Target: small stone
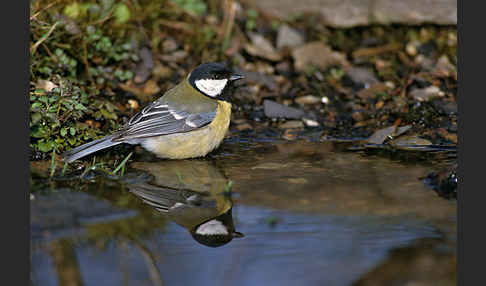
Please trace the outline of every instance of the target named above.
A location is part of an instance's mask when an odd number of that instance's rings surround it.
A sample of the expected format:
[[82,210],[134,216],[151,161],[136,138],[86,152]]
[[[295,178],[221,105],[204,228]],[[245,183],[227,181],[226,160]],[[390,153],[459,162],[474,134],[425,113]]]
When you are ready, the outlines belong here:
[[303,118],[303,121],[306,126],[311,127],[315,127],[320,126],[319,122],[316,121],[311,119]]
[[297,31],[289,26],[285,24],[281,25],[278,31],[277,40],[277,49],[290,48],[296,47],[301,45],[304,43],[304,39],[302,35]]
[[305,112],[299,109],[283,105],[271,100],[264,100],[263,103],[265,116],[269,117],[270,118],[283,118],[298,119],[302,118],[305,114]]
[[372,85],[376,83],[378,83],[378,81],[374,74],[371,70],[365,68],[353,67],[352,67],[347,70],[347,74],[351,79],[351,80],[356,83],[361,84],[365,87],[363,88],[368,88]]
[[316,71],[314,74],[314,75],[319,81],[323,81],[324,80],[324,76],[323,75],[320,71]]
[[245,49],[250,55],[257,56],[273,61],[277,61],[281,60],[281,56],[275,49],[269,41],[259,34],[253,33],[249,33],[250,41],[251,39],[251,44],[246,44]]
[[386,81],[385,84],[389,89],[393,89],[395,88],[395,84],[394,83],[390,81]]
[[130,108],[135,110],[139,109],[139,105],[138,101],[137,101],[133,99],[129,99],[128,102],[128,104]]
[[432,144],[429,140],[421,138],[416,135],[410,135],[406,136],[402,136],[390,142],[390,145],[394,146],[396,148],[407,150],[408,150],[407,147],[414,146],[425,146],[432,145]]
[[280,125],[279,124],[279,128],[286,129],[294,129],[303,128],[304,126],[303,122],[301,121],[295,120],[291,120],[293,121],[288,121]]
[[51,81],[38,79],[36,86],[37,89],[42,89],[46,91],[47,92],[51,92],[52,90],[53,89],[58,87],[59,86],[55,84]]
[[311,42],[297,48],[292,51],[292,56],[295,62],[295,69],[298,71],[306,71],[310,66],[314,66],[320,69],[325,69],[333,65],[339,65],[344,67],[348,67],[349,63],[346,58],[345,54],[338,52],[334,51],[322,42]]
[[167,52],[172,52],[176,50],[178,46],[175,40],[174,39],[169,37],[170,38],[166,38],[162,43],[162,48],[164,52],[169,53]]
[[438,76],[445,77],[453,76],[457,74],[457,70],[455,66],[450,62],[448,57],[446,55],[442,55],[438,60],[436,65],[434,69],[434,73],[438,75]]
[[134,82],[138,84],[144,83],[151,75],[152,71],[155,66],[151,51],[146,47],[142,47],[139,52],[139,56],[141,60],[137,65],[135,72]]
[[405,49],[408,55],[413,56],[417,55],[418,51],[417,47],[421,44],[420,43],[416,41],[408,42]]
[[433,98],[441,96],[440,95],[441,90],[437,87],[432,85],[428,87],[420,89],[415,89],[410,92],[410,94],[415,100],[420,101],[427,101]]
[[315,104],[320,102],[321,101],[320,98],[312,95],[305,95],[307,96],[302,96],[295,99],[295,101],[297,104],[304,105]]
[[376,131],[367,139],[365,140],[369,143],[374,144],[383,144],[384,141],[395,132],[396,128],[396,126],[391,126]]

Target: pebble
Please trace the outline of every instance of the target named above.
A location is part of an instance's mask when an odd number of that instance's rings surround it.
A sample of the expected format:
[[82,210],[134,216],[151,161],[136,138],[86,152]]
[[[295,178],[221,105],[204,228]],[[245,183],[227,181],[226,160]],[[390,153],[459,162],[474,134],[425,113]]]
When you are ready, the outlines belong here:
[[277,49],[290,48],[296,47],[301,45],[304,44],[304,37],[296,30],[285,24],[281,25],[278,31],[277,38]]
[[444,94],[437,86],[431,86],[420,89],[415,89],[410,92],[410,94],[415,100],[420,101],[427,101],[433,98],[438,97]]
[[304,122],[306,126],[311,127],[316,127],[320,125],[319,122],[316,121],[311,119],[303,118],[303,122]]
[[301,121],[295,120],[291,120],[279,125],[279,128],[286,129],[294,129],[303,128],[304,126],[303,122]]
[[310,66],[314,66],[320,69],[325,69],[333,65],[337,65],[347,67],[350,65],[346,58],[345,54],[338,52],[333,50],[323,43],[317,41],[315,42],[311,42],[297,48],[292,51],[292,56],[295,62],[294,64],[296,71],[306,71]]
[[308,95],[304,96],[298,97],[295,99],[295,102],[301,105],[314,104],[318,103],[322,100],[320,98],[312,95]]

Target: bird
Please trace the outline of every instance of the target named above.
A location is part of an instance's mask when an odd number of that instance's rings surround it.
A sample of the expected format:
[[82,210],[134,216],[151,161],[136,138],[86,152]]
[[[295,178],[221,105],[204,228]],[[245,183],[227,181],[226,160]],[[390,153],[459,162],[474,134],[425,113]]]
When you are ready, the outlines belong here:
[[231,114],[231,95],[234,82],[244,78],[242,74],[234,73],[225,63],[213,62],[198,65],[178,84],[164,93],[161,97],[149,104],[130,118],[126,124],[112,134],[74,148],[61,154],[62,159],[69,163],[100,150],[124,143],[141,146],[158,157],[165,159],[186,159],[206,156],[210,152],[219,147],[229,127]]
[[187,230],[195,241],[203,245],[211,247],[217,247],[227,244],[235,238],[242,238],[244,234],[235,230],[232,213],[233,203],[231,199],[231,193],[227,189],[228,181],[213,163],[207,160],[172,160],[174,161],[150,162],[137,162],[132,165],[135,169],[150,173],[154,178],[149,182],[136,182],[127,184],[129,192],[139,198],[143,202]]

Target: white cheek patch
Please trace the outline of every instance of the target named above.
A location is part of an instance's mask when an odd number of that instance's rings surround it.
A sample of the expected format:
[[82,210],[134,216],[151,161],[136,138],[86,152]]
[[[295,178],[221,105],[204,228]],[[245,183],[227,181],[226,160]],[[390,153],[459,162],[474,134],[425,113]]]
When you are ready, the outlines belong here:
[[213,97],[218,96],[222,92],[226,85],[228,81],[228,79],[222,79],[218,80],[212,79],[202,79],[200,80],[196,80],[195,83],[196,87],[201,91],[209,96]]
[[197,230],[196,231],[197,234],[204,235],[228,235],[228,231],[224,225],[219,221],[215,220],[211,220],[199,226]]

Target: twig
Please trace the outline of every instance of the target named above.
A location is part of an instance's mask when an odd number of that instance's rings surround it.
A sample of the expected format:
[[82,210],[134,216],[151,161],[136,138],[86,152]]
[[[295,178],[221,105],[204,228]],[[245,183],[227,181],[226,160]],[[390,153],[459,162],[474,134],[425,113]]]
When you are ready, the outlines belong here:
[[57,0],[49,4],[45,7],[41,9],[37,12],[34,15],[30,16],[30,21],[34,20],[41,12],[48,9],[54,5],[58,3],[57,2],[60,0]]
[[229,0],[224,4],[226,4],[225,15],[225,26],[224,24],[225,30],[224,35],[223,44],[222,48],[223,52],[227,49],[231,35],[234,23],[236,11],[236,4],[233,0]]
[[368,48],[359,49],[353,52],[352,54],[353,58],[365,57],[369,57],[384,53],[395,51],[400,49],[402,45],[399,43],[392,43],[387,45],[378,47]]
[[54,30],[56,26],[61,22],[58,21],[56,22],[55,22],[48,32],[39,39],[30,49],[31,54],[33,55],[35,52],[38,46],[47,39]]

